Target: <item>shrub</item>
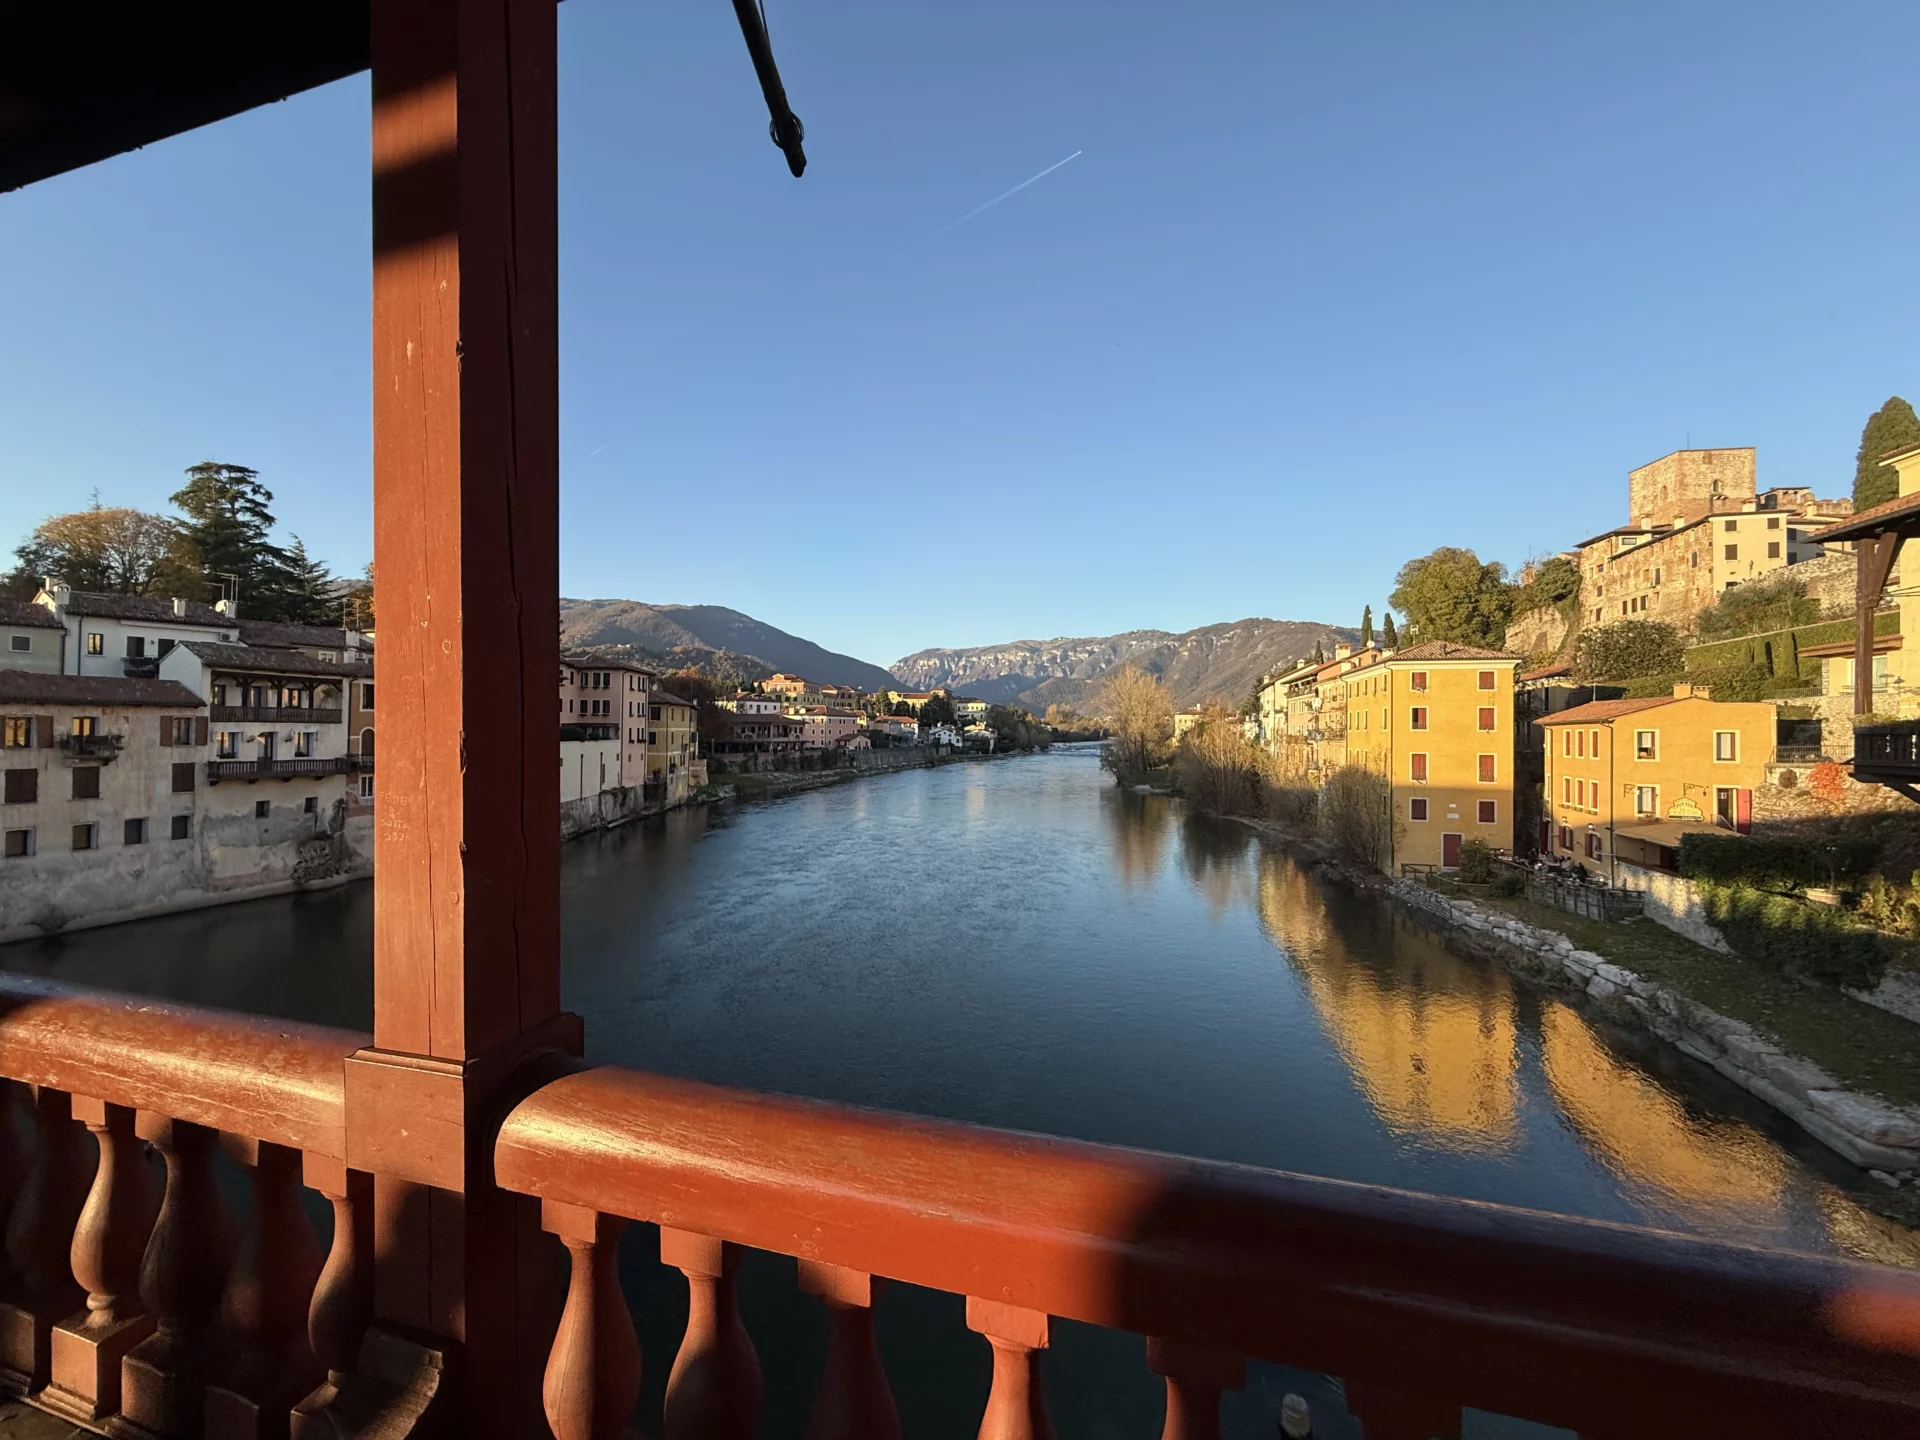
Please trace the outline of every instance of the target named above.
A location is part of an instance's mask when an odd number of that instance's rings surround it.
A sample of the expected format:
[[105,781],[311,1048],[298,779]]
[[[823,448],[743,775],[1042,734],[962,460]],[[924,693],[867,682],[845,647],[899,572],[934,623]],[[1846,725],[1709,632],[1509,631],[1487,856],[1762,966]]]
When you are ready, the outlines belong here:
[[1790,892],[1811,885],[1830,886],[1841,880],[1871,873],[1878,856],[1878,845],[1872,841],[1838,836],[1819,841],[1756,838],[1702,831],[1683,835],[1679,852],[1679,873],[1691,879],[1724,886],[1739,885]]
[[1637,678],[1681,671],[1685,668],[1685,652],[1679,632],[1673,625],[1660,621],[1624,620],[1581,632],[1574,647],[1574,678],[1582,683],[1632,680]]
[[1714,605],[1699,612],[1696,629],[1703,640],[1753,635],[1819,621],[1820,605],[1806,595],[1805,585],[1796,577],[1783,573],[1772,579],[1749,582],[1721,592]]
[[1755,663],[1738,662],[1691,671],[1687,677],[1692,683],[1708,685],[1712,699],[1725,702],[1757,702],[1773,677],[1765,666]]
[[1322,787],[1320,802],[1320,830],[1348,859],[1375,869],[1384,869],[1389,861],[1396,832],[1390,785],[1384,778],[1360,766],[1348,765],[1333,771]]
[[1723,885],[1708,883],[1699,887],[1704,910],[1741,957],[1782,971],[1856,989],[1870,989],[1878,984],[1887,962],[1887,947],[1878,934],[1855,923],[1846,913],[1831,906],[1811,903],[1797,896],[1761,891],[1745,884]]
[[1496,874],[1493,881],[1493,893],[1498,896],[1508,898],[1516,897],[1524,893],[1526,886],[1525,876],[1511,867],[1502,867]]
[[1493,879],[1495,867],[1493,850],[1485,841],[1475,838],[1466,840],[1462,846],[1459,867],[1459,877],[1463,882],[1473,884],[1485,884]]

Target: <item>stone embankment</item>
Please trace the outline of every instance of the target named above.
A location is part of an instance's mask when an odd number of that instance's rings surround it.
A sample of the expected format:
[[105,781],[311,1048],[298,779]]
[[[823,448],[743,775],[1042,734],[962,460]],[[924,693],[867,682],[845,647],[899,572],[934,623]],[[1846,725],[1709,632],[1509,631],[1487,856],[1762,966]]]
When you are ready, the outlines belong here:
[[1910,1181],[1920,1169],[1920,1113],[1845,1088],[1819,1065],[1789,1053],[1749,1026],[1714,1011],[1666,985],[1648,979],[1576,947],[1568,937],[1460,899],[1443,896],[1409,879],[1386,881],[1356,875],[1342,867],[1328,867],[1348,883],[1383,891],[1396,901],[1427,914],[1465,942],[1465,947],[1556,989],[1579,991],[1606,1017],[1636,1026],[1700,1061],[1780,1111],[1845,1158],[1894,1182]]

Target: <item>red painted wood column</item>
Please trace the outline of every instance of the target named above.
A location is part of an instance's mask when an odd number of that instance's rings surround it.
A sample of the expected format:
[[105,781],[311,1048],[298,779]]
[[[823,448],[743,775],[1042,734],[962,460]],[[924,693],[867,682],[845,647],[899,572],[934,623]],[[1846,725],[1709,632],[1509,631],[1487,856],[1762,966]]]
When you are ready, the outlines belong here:
[[[491,1130],[496,1117],[534,1086],[540,1056],[579,1051],[579,1023],[559,1010],[557,724],[557,276],[555,10],[552,0],[382,0],[371,8],[373,224],[373,459],[381,767],[376,782],[374,1046],[347,1062],[347,1167],[374,1175],[374,1319],[362,1364],[340,1389],[339,1410],[356,1416],[381,1405],[396,1430],[438,1411],[464,1436],[543,1434],[541,1379],[564,1294],[564,1252],[541,1232],[538,1205],[491,1185]],[[395,1346],[422,1348],[405,1390],[380,1396],[374,1375],[396,1372]]]

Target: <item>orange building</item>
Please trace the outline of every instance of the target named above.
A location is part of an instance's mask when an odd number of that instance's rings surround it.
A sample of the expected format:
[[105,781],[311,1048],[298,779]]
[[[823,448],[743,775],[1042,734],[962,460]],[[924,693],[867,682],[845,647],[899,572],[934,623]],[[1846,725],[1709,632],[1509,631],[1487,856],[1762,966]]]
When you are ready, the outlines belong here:
[[1479,839],[1496,849],[1511,849],[1513,834],[1514,676],[1519,656],[1448,642],[1428,642],[1397,652],[1349,673],[1341,682],[1345,712],[1345,760],[1387,778],[1390,784],[1394,819],[1392,865],[1457,866],[1465,840]]

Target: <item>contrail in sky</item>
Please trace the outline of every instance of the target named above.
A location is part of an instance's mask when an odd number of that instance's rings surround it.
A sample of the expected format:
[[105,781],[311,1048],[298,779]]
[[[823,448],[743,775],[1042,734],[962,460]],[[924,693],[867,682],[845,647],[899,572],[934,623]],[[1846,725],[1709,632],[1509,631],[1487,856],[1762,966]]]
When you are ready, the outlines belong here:
[[1035,175],[936,230],[934,236],[943,234],[969,221],[1062,167],[1082,154],[1083,150],[1077,150],[1070,155],[1039,172]]

